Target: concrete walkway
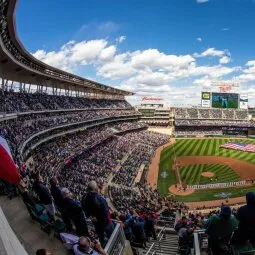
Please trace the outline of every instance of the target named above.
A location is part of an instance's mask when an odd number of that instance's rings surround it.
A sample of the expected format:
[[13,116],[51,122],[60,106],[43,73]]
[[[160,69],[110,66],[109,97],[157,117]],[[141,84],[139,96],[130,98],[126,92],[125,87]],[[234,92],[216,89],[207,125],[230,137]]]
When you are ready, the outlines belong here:
[[[26,250],[29,255],[34,255],[37,249],[45,248],[51,251],[55,255],[67,255],[71,254],[63,245],[57,238],[48,235],[40,229],[40,225],[36,222],[32,220],[21,198],[15,198],[10,200],[5,196],[0,196],[0,205],[9,223],[17,237]],[[1,253],[0,251],[0,255],[4,255],[8,253]],[[0,240],[0,250],[2,243]]]

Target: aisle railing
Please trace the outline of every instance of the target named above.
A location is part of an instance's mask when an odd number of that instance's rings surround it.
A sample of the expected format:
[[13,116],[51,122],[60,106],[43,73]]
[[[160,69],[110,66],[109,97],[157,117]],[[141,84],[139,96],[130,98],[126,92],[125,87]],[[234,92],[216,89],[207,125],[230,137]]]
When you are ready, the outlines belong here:
[[107,254],[114,255],[122,255],[125,247],[126,240],[124,232],[120,224],[120,223],[117,222],[115,226],[115,228],[113,232],[104,249],[104,250]]

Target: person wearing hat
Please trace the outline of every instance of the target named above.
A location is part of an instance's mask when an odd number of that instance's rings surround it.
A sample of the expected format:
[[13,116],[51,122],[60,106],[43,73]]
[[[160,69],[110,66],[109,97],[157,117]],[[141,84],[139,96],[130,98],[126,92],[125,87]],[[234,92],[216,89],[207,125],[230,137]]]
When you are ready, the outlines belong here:
[[89,236],[88,229],[86,221],[85,216],[80,203],[72,198],[72,194],[69,190],[68,188],[62,188],[61,192],[63,197],[63,203],[64,209],[68,217],[71,219],[75,226],[77,235],[79,236],[86,235],[84,236]]
[[236,219],[234,215],[232,215],[231,208],[228,206],[222,206],[220,212],[217,216],[216,214],[211,216],[207,222],[206,227],[206,231],[209,237],[209,241],[213,254],[222,254],[223,251],[224,253],[224,244],[226,244],[228,240],[230,240],[234,231],[238,228],[239,221]]

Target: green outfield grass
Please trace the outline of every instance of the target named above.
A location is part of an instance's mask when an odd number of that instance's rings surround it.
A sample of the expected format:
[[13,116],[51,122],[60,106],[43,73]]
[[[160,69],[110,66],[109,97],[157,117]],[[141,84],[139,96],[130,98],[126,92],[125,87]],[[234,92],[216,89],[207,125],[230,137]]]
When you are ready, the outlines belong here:
[[[166,148],[161,152],[161,156],[159,166],[158,189],[161,194],[167,195],[169,194],[168,187],[176,183],[176,179],[174,171],[172,169],[173,160],[175,156],[204,156],[209,155],[229,157],[241,160],[246,161],[255,165],[255,155],[254,153],[231,150],[220,148],[220,145],[226,143],[230,141],[236,141],[248,143],[255,144],[255,140],[233,139],[223,139],[218,138],[214,139],[177,139],[175,144],[170,146]],[[213,190],[205,190],[195,191],[191,196],[179,197],[183,201],[194,201],[213,200],[217,199],[214,195],[220,192],[228,192],[232,193],[232,197],[236,197],[241,196],[244,189],[238,188],[229,188],[231,189]],[[186,179],[197,181],[196,175],[195,171],[192,175]],[[237,177],[232,169],[227,169],[229,174],[231,173],[232,178]],[[199,184],[197,183],[188,183],[191,184]],[[214,165],[216,166],[216,171],[218,165]]]
[[[183,183],[190,184],[208,184],[217,183],[232,182],[239,181],[240,179],[238,174],[229,167],[225,165],[217,164],[196,164],[192,165],[186,166],[180,169],[180,173],[181,177]],[[215,174],[214,177],[210,178],[202,176],[203,171],[204,172],[211,172]]]

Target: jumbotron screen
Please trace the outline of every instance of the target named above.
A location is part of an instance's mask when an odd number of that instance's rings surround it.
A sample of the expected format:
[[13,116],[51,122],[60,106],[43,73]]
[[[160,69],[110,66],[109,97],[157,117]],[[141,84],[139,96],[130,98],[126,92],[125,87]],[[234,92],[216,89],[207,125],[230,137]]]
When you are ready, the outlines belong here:
[[231,108],[238,109],[239,105],[239,99],[238,94],[234,93],[214,93],[213,91],[212,96],[212,108]]

